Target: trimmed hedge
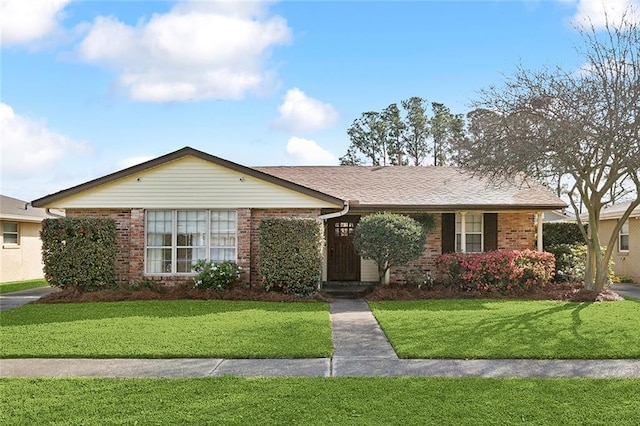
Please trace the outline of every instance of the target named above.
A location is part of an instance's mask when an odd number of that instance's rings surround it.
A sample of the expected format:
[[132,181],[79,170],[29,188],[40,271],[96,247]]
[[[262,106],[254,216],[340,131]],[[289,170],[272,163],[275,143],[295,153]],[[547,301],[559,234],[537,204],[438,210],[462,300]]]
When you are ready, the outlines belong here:
[[568,244],[570,245],[575,244],[584,245],[585,243],[584,238],[577,223],[567,222],[553,222],[551,223],[543,223],[543,247],[545,251],[549,251],[548,247],[561,244]]
[[483,253],[449,253],[436,257],[436,267],[439,275],[445,285],[456,286],[465,291],[473,291],[490,292],[495,291],[504,292],[512,290],[529,290],[545,287],[553,277],[555,262],[554,256],[550,253],[527,250],[519,251],[514,250],[510,251],[495,251]]
[[291,218],[268,218],[262,220],[259,230],[259,269],[262,279],[262,285],[268,291],[275,290],[300,295],[308,295],[317,291],[321,278],[322,259],[321,255],[322,243],[322,235],[320,225],[313,219]]
[[115,279],[116,249],[116,228],[115,223],[112,219],[96,218],[61,218],[59,219],[45,219],[40,234],[42,241],[42,250],[45,278],[50,285],[61,288],[74,287],[81,291],[91,291],[116,287]]

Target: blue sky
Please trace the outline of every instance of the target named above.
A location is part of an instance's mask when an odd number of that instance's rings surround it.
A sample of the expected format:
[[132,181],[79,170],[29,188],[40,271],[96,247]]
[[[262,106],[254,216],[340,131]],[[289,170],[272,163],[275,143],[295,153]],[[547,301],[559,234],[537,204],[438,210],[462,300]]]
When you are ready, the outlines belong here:
[[[346,129],[362,112],[381,109],[414,95],[445,104],[456,113],[467,113],[480,88],[497,85],[519,65],[532,69],[560,65],[569,70],[581,68],[581,60],[573,48],[580,41],[574,24],[588,18],[596,25],[602,22],[605,8],[601,0],[445,1],[283,1],[279,2],[24,0],[0,0],[1,53],[0,132],[2,163],[1,193],[29,201],[186,146],[246,165],[336,164],[349,146]],[[638,0],[605,0],[609,15],[614,15]]]

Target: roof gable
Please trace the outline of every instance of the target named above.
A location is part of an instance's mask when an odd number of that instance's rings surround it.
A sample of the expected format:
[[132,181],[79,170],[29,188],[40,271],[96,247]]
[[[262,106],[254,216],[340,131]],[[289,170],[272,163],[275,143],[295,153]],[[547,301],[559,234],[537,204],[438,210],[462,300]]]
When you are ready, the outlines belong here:
[[342,206],[342,200],[296,184],[187,147],[175,152],[60,192],[33,201],[33,205],[60,208],[229,208],[255,207],[272,208],[305,207],[317,208]]

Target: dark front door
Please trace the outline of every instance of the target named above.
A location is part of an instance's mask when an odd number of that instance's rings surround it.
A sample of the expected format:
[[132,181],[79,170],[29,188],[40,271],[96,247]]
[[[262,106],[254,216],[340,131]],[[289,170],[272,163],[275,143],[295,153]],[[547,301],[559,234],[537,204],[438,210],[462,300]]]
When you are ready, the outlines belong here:
[[350,216],[344,216],[337,218],[328,220],[327,224],[328,232],[328,238],[327,240],[328,252],[327,277],[328,281],[360,281],[360,258],[353,245],[353,238],[355,229],[360,217]]

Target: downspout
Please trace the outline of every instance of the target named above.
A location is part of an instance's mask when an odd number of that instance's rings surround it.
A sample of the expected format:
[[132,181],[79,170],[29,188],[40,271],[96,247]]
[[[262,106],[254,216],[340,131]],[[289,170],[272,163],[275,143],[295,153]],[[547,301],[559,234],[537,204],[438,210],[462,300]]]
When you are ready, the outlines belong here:
[[46,214],[52,216],[56,218],[63,218],[66,216],[51,212],[50,208],[46,208],[45,210]]
[[330,213],[323,215],[318,216],[316,220],[319,221],[323,221],[346,215],[349,211],[350,206],[348,200],[344,200],[344,207],[342,211]]
[[[316,219],[318,223],[322,223],[324,228],[324,222],[329,219],[340,217],[346,215],[349,211],[350,206],[348,200],[345,200],[343,209],[341,211],[337,212],[330,213],[318,216]],[[318,281],[318,286],[317,288],[320,292],[322,283],[322,278]],[[322,277],[322,270],[320,276]]]

